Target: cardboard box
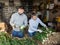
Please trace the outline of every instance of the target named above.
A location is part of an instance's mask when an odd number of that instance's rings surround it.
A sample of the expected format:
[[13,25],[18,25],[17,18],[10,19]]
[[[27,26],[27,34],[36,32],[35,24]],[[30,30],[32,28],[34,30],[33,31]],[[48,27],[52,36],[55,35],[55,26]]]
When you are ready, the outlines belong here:
[[6,27],[4,22],[1,22],[0,25],[0,30],[5,30],[5,26]]

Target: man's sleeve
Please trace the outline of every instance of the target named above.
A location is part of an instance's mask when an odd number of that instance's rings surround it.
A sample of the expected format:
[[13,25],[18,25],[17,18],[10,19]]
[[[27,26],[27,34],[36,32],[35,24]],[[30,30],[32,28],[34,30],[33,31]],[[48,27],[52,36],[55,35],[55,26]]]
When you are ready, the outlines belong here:
[[25,16],[24,25],[25,26],[27,26],[27,19],[28,21],[27,16]]
[[39,23],[43,26],[46,27],[46,25],[38,18]]
[[13,26],[14,26],[14,15],[12,15],[10,21],[10,25]]

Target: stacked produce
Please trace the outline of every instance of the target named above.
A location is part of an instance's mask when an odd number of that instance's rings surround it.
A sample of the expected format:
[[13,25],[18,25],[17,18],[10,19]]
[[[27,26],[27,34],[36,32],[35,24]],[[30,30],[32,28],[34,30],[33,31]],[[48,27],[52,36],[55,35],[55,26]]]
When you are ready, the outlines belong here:
[[13,38],[6,33],[2,32],[0,34],[0,45],[38,45],[34,42],[36,41],[31,40],[26,38],[27,39],[22,39],[20,40],[16,38]]
[[[49,30],[46,30],[45,28],[42,27],[42,28],[39,29],[42,29],[43,31],[42,33],[37,32],[36,35],[33,37],[34,39],[31,39],[29,37],[25,39],[19,39],[14,37],[12,38],[12,36],[10,36],[8,33],[5,33],[5,32],[0,32],[0,45],[39,45],[37,44],[36,40],[39,40],[41,43],[44,43],[48,39],[48,36],[52,34],[53,31],[53,29],[49,28]],[[34,39],[35,39],[35,40]]]
[[47,28],[50,30],[47,30],[43,27],[39,29],[43,30],[43,32],[41,33],[37,32],[35,36],[33,37],[37,40],[39,40],[43,45],[44,43],[44,42],[48,40],[48,38],[52,33],[53,32],[55,31],[51,28]]

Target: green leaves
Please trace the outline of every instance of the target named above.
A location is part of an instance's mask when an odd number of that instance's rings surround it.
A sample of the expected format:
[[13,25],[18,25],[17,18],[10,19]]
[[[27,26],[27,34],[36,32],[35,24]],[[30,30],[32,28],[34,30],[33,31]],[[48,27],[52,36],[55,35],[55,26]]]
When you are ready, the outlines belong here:
[[30,38],[23,39],[19,40],[16,38],[14,37],[13,39],[9,34],[2,32],[0,34],[0,45],[38,45],[37,42],[34,41],[37,40],[39,40],[40,42],[44,42],[46,38],[47,40],[48,36],[47,35],[51,34],[54,30],[51,28],[50,27],[48,31],[43,27],[39,28],[44,31],[41,33],[37,32],[35,36],[34,37],[35,40],[30,39]]
[[[39,28],[44,31],[42,33],[36,32],[36,35],[34,37],[35,39],[40,41],[41,43],[47,39],[50,33],[51,36],[51,34],[54,30],[51,28],[47,28],[50,30],[47,30],[43,27]],[[47,35],[48,35],[48,36],[47,37]]]
[[6,33],[2,32],[1,34],[0,32],[0,45],[37,45],[37,43],[34,43],[36,42],[28,38],[19,40],[16,38],[15,37],[13,38],[9,35]]

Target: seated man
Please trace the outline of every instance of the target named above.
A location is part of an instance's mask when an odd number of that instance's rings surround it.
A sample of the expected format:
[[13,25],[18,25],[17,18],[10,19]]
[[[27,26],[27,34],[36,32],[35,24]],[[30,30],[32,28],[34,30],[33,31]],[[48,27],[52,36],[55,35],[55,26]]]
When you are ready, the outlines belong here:
[[21,38],[25,35],[24,34],[21,30],[20,28],[23,24],[23,27],[27,26],[27,17],[24,13],[24,11],[23,7],[20,6],[18,9],[18,12],[13,14],[10,20],[10,23],[13,28],[12,35],[12,36]]
[[46,25],[37,17],[35,13],[32,13],[31,18],[29,21],[29,27],[28,32],[30,37],[34,36],[36,31],[42,32],[42,30],[38,29],[37,30],[38,26],[39,23],[47,29],[48,29]]

